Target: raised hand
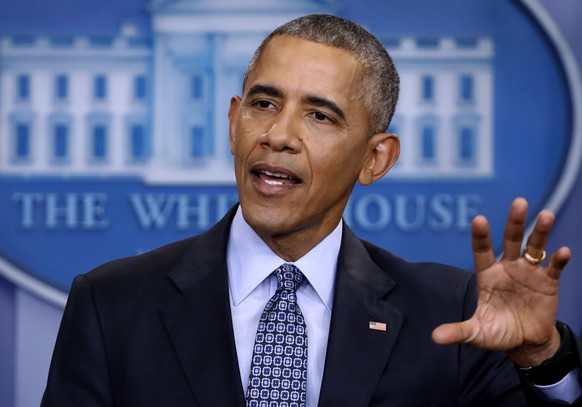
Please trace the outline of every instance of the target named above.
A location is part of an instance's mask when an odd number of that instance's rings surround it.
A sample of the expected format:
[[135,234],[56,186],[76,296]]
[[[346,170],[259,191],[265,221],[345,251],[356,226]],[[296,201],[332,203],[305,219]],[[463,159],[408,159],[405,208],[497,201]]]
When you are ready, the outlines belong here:
[[526,249],[522,254],[522,243],[524,238],[528,205],[526,199],[518,198],[512,203],[504,233],[504,253],[502,259],[498,262],[495,257],[491,241],[489,223],[484,216],[477,216],[472,222],[472,243],[478,289],[478,303],[475,313],[469,320],[458,323],[443,324],[435,329],[432,336],[434,341],[439,344],[468,343],[480,348],[495,351],[505,351],[520,366],[536,366],[552,356],[559,349],[560,337],[555,325],[558,302],[558,288],[560,275],[570,258],[570,250],[566,247],[561,248],[551,255],[544,266],[545,247],[554,222],[554,214],[546,209],[539,214],[532,232],[527,241]]

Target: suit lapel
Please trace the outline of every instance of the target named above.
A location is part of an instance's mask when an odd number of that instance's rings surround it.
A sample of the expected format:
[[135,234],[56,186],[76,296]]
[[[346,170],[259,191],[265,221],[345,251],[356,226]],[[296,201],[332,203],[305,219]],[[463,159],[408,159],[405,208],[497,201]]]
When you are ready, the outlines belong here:
[[[403,319],[400,312],[383,299],[394,286],[394,282],[374,263],[362,243],[349,229],[345,226],[336,277],[334,301],[323,380],[318,407],[329,407],[343,405],[352,407],[367,406],[377,385],[397,338]],[[369,321],[386,323],[386,331],[369,329]]]
[[181,260],[168,275],[181,292],[175,299],[164,305],[160,311],[172,343],[185,374],[200,406],[245,406],[233,333],[229,299],[228,276],[225,256],[217,256],[216,253],[226,253],[229,226],[234,215],[233,209],[223,220],[207,233],[193,239],[193,243]]

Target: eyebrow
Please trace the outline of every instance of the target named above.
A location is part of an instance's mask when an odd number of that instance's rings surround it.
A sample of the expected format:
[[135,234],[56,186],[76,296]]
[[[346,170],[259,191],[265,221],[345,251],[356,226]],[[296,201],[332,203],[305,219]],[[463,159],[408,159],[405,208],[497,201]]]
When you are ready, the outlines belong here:
[[274,97],[281,97],[283,96],[283,92],[279,89],[273,86],[268,85],[254,84],[249,90],[247,94],[247,97],[252,96],[258,94],[263,94]]
[[306,98],[307,101],[311,103],[321,107],[325,107],[331,110],[341,118],[345,120],[345,115],[342,109],[335,103],[331,100],[316,96],[312,95],[308,95]]

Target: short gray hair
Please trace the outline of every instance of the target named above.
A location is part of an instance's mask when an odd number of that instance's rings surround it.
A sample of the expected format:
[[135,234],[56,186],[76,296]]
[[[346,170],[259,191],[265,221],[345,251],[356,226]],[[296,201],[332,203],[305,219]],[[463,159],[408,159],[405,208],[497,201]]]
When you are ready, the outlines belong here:
[[399,77],[393,62],[385,48],[376,37],[357,24],[345,19],[336,16],[324,14],[312,14],[295,19],[275,29],[261,44],[257,49],[248,66],[244,76],[243,87],[250,72],[254,69],[264,50],[271,40],[278,36],[289,36],[345,50],[353,54],[363,67],[361,93],[364,104],[370,114],[369,133],[374,134],[384,132],[388,128],[396,107],[399,91]]

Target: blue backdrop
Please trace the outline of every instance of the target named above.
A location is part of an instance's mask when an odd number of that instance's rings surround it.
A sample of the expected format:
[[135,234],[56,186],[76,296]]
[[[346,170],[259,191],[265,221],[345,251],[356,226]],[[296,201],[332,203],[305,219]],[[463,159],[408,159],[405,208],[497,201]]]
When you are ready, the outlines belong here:
[[60,316],[72,277],[110,259],[142,252],[207,229],[237,200],[227,146],[226,109],[229,96],[239,93],[244,66],[258,41],[273,27],[292,17],[314,11],[334,13],[358,21],[376,34],[391,52],[403,79],[402,97],[391,129],[401,135],[403,154],[395,170],[371,188],[357,187],[344,217],[359,235],[411,260],[436,260],[471,269],[469,221],[477,213],[485,213],[493,223],[492,233],[499,245],[507,208],[515,196],[525,196],[531,203],[530,222],[541,208],[551,207],[559,217],[548,250],[567,244],[575,254],[563,277],[559,317],[582,332],[582,301],[579,296],[582,243],[579,233],[582,221],[578,208],[582,192],[580,177],[580,93],[581,29],[575,19],[582,11],[578,2],[457,0],[319,1],[272,2],[272,10],[256,11],[253,1],[230,2],[235,9],[208,12],[221,1],[69,0],[0,2],[0,238],[0,333],[0,373],[0,406],[38,405]]

